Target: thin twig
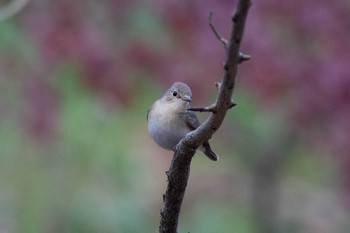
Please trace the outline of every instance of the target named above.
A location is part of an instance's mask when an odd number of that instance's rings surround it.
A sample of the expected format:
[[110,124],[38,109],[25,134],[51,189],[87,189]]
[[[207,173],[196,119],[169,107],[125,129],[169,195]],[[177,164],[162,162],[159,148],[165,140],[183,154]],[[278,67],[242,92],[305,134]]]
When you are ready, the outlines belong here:
[[[224,46],[225,50],[226,51],[227,51],[228,41],[223,37],[222,37],[213,24],[212,21],[213,12],[211,10],[208,17],[209,25],[216,38],[220,41],[221,41]],[[242,52],[240,52],[239,55],[239,63],[241,63],[250,59],[251,57],[251,56]]]
[[[188,111],[203,112],[210,112],[214,114],[216,114],[216,110],[217,111],[215,107],[217,106],[214,103],[213,105],[206,107],[198,107],[196,108],[192,107],[187,109]],[[231,108],[237,105],[237,104],[232,101],[228,104],[228,108]]]
[[218,40],[220,40],[223,44],[226,51],[227,49],[228,41],[223,37],[222,37],[216,29],[212,22],[212,19],[213,13],[211,10],[208,17],[209,25],[212,31]]
[[206,107],[190,108],[186,109],[189,111],[205,112],[211,112],[215,114],[216,112],[215,105],[213,105]]

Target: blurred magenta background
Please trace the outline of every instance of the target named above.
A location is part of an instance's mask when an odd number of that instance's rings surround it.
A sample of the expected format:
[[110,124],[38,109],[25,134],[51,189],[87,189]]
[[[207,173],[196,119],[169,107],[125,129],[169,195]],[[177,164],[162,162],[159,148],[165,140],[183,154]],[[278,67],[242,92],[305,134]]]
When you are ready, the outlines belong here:
[[[31,0],[13,16],[0,22],[0,233],[80,232],[113,233],[157,232],[162,198],[166,185],[166,174],[173,153],[160,149],[147,135],[146,109],[175,81],[182,81],[191,85],[195,107],[210,105],[216,97],[215,82],[222,78],[225,55],[223,46],[214,36],[208,25],[208,12],[213,11],[213,22],[220,33],[227,38],[231,27],[231,17],[236,1],[192,0],[169,1],[151,0],[59,1]],[[350,232],[350,73],[350,1],[310,0],[306,1],[266,0],[254,1],[248,16],[242,50],[252,56],[251,60],[240,65],[233,99],[238,105],[228,113],[224,123],[211,140],[212,147],[221,157],[219,162],[214,163],[198,152],[193,160],[191,174],[180,218],[179,232],[270,232],[311,233]],[[14,1],[1,0],[1,9]],[[200,119],[204,120],[207,114],[200,114]]]

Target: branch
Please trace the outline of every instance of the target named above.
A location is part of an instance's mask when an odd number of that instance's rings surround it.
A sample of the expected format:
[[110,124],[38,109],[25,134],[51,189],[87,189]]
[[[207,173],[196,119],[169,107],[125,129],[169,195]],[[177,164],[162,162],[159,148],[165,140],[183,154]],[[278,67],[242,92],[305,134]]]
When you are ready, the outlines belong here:
[[[220,40],[223,44],[226,51],[226,52],[228,51],[227,46],[228,48],[228,41],[223,37],[220,34],[216,29],[212,22],[212,19],[213,13],[211,10],[208,17],[209,25],[217,39]],[[237,63],[241,63],[250,59],[251,57],[251,56],[242,52],[240,52],[239,55],[239,62]]]
[[238,64],[242,61],[240,50],[239,50],[243,35],[245,23],[249,8],[251,4],[251,0],[238,0],[237,6],[232,18],[233,24],[231,29],[231,33],[226,50],[226,59],[224,67],[224,76],[219,87],[219,93],[216,101],[214,105],[208,107],[208,109],[215,109],[215,114],[212,114],[200,127],[186,135],[179,143],[176,147],[170,167],[167,173],[168,179],[168,184],[166,192],[163,197],[163,206],[160,213],[161,216],[159,230],[160,233],[177,233],[178,219],[189,176],[191,160],[197,148],[206,141],[209,140],[216,131],[221,125],[225,117],[227,110],[233,106],[231,99],[234,88]]
[[[207,112],[213,112],[211,113],[216,114],[216,105],[214,104],[210,105],[212,106],[205,107],[193,108],[189,108],[186,110],[190,111]],[[215,82],[215,87],[216,85],[217,90],[220,90],[221,86],[221,82]],[[231,100],[231,102],[229,106],[229,108],[231,108],[237,105],[237,104],[232,101],[234,100]]]
[[233,25],[232,23],[231,33],[227,49],[227,55],[224,67],[224,75],[220,85],[218,85],[219,89],[218,97],[215,103],[216,114],[211,115],[201,126],[187,135],[179,144],[181,148],[185,146],[192,148],[197,148],[205,141],[209,140],[214,133],[221,125],[228,109],[232,107],[232,102],[231,100],[234,88],[238,65],[240,61],[240,45],[242,40],[246,18],[251,1],[249,0],[239,0],[237,6],[236,10],[232,17]]
[[227,50],[228,42],[228,41],[219,34],[212,22],[212,17],[213,13],[211,10],[208,17],[209,25],[217,39],[221,41],[223,43],[225,50]]
[[[206,107],[190,108],[186,109],[189,111],[205,112],[213,112],[211,113],[216,114],[216,110],[217,111],[215,107],[217,106],[214,103],[213,105]],[[232,101],[231,101],[230,105],[228,107],[229,109],[237,105],[237,104]]]
[[214,115],[216,112],[215,104],[212,105],[207,107],[191,108],[186,109],[189,111],[207,112],[212,112]]

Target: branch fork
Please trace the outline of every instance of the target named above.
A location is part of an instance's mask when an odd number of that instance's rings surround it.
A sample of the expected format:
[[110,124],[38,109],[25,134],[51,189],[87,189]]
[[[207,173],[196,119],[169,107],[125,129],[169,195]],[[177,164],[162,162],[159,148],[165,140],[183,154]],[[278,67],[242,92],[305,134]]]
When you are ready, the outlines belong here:
[[[189,111],[204,112],[212,112],[210,113],[216,114],[217,111],[216,104],[213,104],[207,107],[190,108],[186,109]],[[233,102],[233,100],[231,100],[231,101],[228,105],[227,108],[230,109],[237,105],[237,104]]]
[[[229,44],[228,40],[221,36],[219,32],[217,30],[212,21],[213,12],[211,10],[208,17],[208,19],[209,25],[216,38],[220,41],[221,41],[224,46],[226,52],[227,52],[228,42]],[[241,63],[245,61],[250,60],[251,56],[247,54],[242,53],[244,52],[239,52],[239,56],[238,63]],[[235,23],[235,20],[233,16],[233,20]]]

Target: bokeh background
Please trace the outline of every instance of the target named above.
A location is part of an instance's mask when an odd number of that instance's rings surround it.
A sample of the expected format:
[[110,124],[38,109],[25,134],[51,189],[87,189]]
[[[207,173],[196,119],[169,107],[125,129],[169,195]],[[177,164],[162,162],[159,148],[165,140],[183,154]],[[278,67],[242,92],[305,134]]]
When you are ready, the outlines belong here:
[[[223,36],[228,37],[231,25],[230,17],[236,1],[168,0],[104,0],[20,1],[12,17],[2,17],[14,1],[1,0],[0,17],[0,131],[0,233],[39,233],[43,232],[114,233],[157,232],[162,198],[166,185],[166,174],[173,153],[158,148],[147,134],[146,112],[149,106],[175,81],[184,81],[192,87],[194,107],[210,105],[216,97],[214,82],[221,80],[225,55],[222,44],[215,38],[208,25],[208,13],[213,10],[213,23]],[[179,232],[263,232],[344,233],[350,230],[350,2],[338,0],[266,0],[254,1],[248,16],[242,50],[252,56],[251,60],[240,65],[234,97],[237,106],[228,113],[224,123],[211,140],[212,147],[221,157],[219,162],[214,163],[198,152],[193,160],[191,174],[180,218]],[[208,116],[201,113],[200,118],[204,119]]]

